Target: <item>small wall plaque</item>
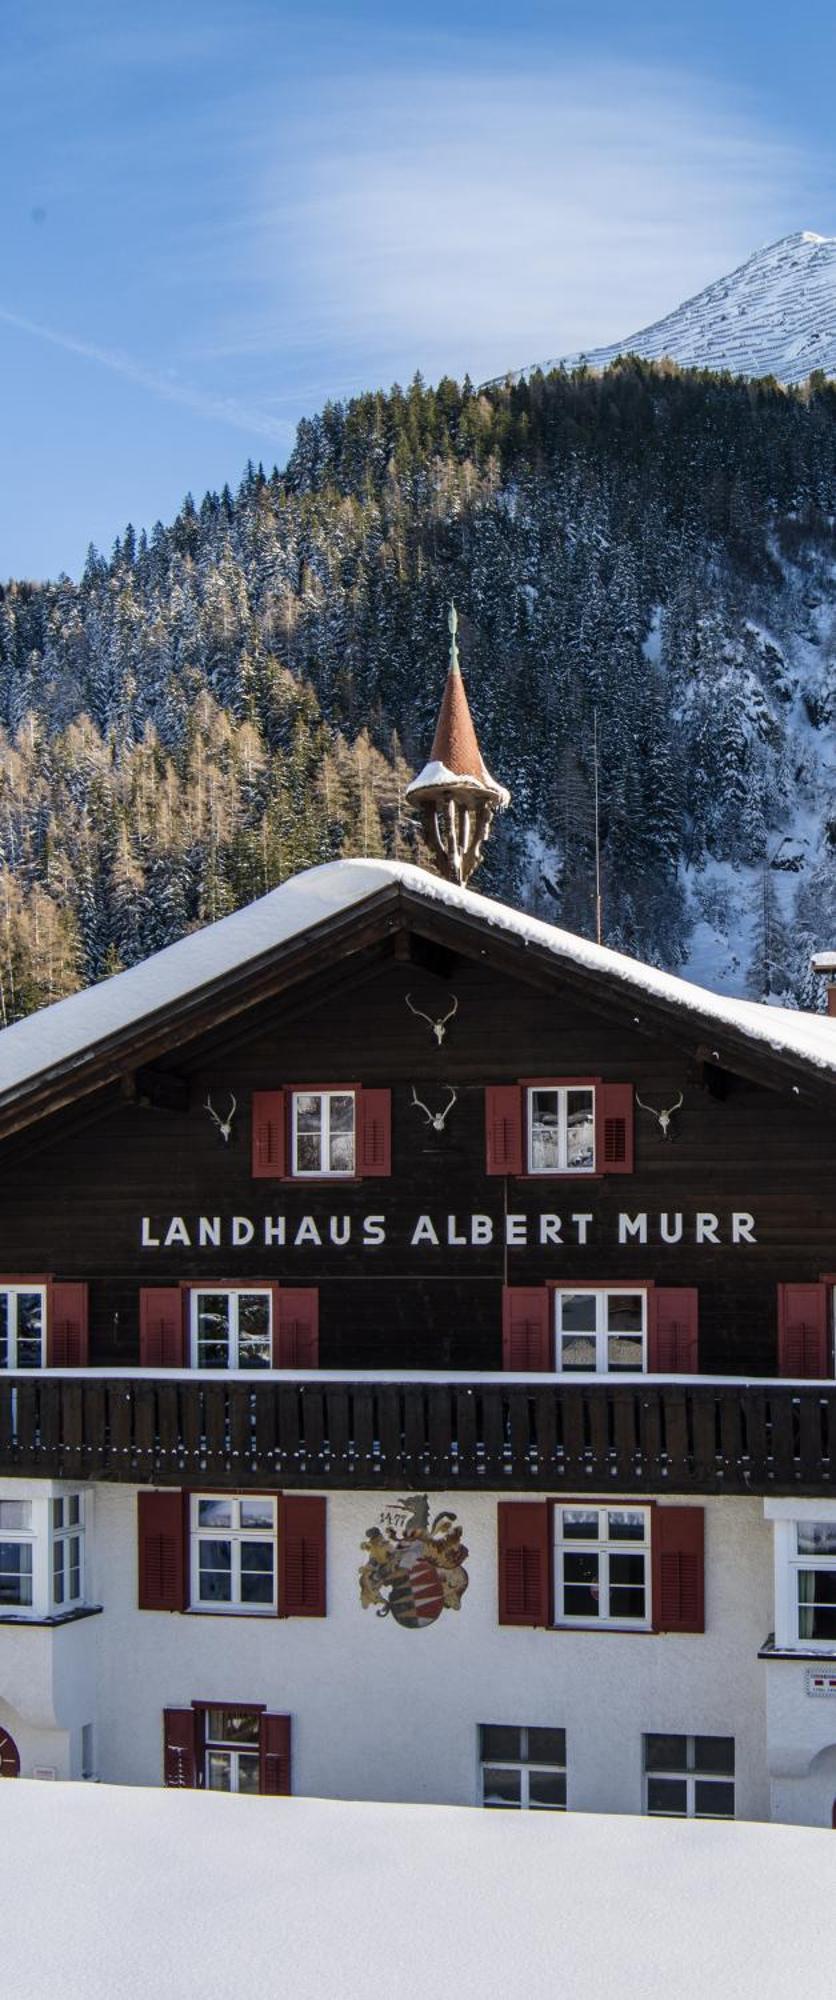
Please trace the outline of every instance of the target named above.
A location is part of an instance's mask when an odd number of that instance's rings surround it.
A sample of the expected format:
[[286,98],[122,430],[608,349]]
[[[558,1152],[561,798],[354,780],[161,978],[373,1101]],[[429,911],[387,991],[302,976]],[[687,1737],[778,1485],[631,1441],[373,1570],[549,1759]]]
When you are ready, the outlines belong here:
[[836,1697],[836,1670],[823,1672],[808,1669],[806,1673],[806,1691],[809,1697]]

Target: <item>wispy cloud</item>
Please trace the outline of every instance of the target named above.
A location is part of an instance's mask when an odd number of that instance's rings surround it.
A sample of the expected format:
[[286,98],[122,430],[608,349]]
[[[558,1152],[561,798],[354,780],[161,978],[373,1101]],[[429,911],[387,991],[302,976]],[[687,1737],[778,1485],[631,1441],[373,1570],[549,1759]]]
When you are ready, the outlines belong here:
[[750,106],[693,77],[639,68],[567,64],[533,72],[470,61],[458,72],[393,71],[320,89],[315,111],[286,120],[261,207],[240,242],[249,248],[252,303],[261,287],[262,309],[228,322],[215,351],[269,352],[291,299],[295,337],[311,354],[338,349],[347,375],[362,354],[370,366],[490,375],[510,366],[615,339],[656,317],[768,239],[808,223],[815,180],[813,161],[760,125]]
[[294,434],[294,425],[257,408],[248,406],[231,397],[205,392],[174,377],[149,368],[120,350],[105,348],[50,327],[4,307],[0,307],[0,322],[104,368],[136,385],[158,399],[180,405],[213,422],[220,422],[276,445],[287,446]]

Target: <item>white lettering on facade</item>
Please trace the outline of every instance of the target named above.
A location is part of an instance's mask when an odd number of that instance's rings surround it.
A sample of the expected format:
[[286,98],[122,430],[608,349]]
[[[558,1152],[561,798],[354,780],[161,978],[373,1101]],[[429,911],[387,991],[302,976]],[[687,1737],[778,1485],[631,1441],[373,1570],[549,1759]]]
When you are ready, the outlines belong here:
[[540,1216],[540,1227],[539,1238],[541,1246],[552,1243],[562,1246],[562,1223],[560,1215],[545,1213]]
[[294,1238],[294,1247],[301,1247],[308,1244],[321,1248],[321,1236],[313,1216],[307,1215],[301,1219]]
[[265,1217],[263,1225],[264,1242],[266,1246],[273,1246],[284,1247],[286,1239],[286,1222],[284,1216]]
[[492,1217],[482,1214],[475,1214],[471,1220],[471,1240],[473,1244],[479,1246],[492,1244],[494,1235],[494,1227]]
[[365,1247],[378,1247],[386,1241],[385,1216],[366,1216],[363,1223],[363,1241]]
[[141,1248],[156,1248],[160,1247],[160,1238],[151,1233],[151,1218],[143,1215],[141,1227]]
[[707,1242],[715,1245],[719,1245],[719,1224],[717,1216],[709,1212],[701,1212],[696,1215],[695,1236],[697,1244]]
[[439,1239],[429,1216],[423,1214],[418,1219],[411,1238],[411,1245],[415,1246],[426,1241],[437,1247]]
[[174,1216],[170,1220],[164,1240],[164,1248],[177,1244],[187,1247],[191,1247],[191,1238],[183,1218],[179,1216]]
[[660,1233],[662,1242],[668,1244],[675,1244],[681,1241],[683,1233],[683,1216],[681,1212],[673,1213],[672,1222],[670,1216],[667,1212],[660,1215]]
[[199,1247],[219,1247],[221,1239],[221,1218],[217,1216],[210,1218],[203,1216],[199,1217],[198,1235]]
[[231,1228],[231,1239],[234,1247],[243,1247],[252,1242],[254,1235],[254,1226],[250,1218],[242,1216],[233,1216]]
[[588,1227],[593,1221],[593,1215],[589,1213],[572,1213],[571,1220],[576,1229],[577,1240],[580,1246],[586,1247],[588,1238]]
[[527,1216],[519,1214],[506,1214],[506,1245],[510,1247],[527,1246]]
[[743,1242],[755,1245],[757,1241],[754,1218],[749,1212],[732,1212],[732,1244]]
[[466,1247],[468,1240],[467,1235],[457,1233],[455,1215],[448,1215],[447,1222],[447,1242],[450,1247]]
[[331,1243],[336,1247],[343,1247],[349,1242],[351,1233],[351,1220],[350,1216],[336,1217],[332,1215],[329,1219],[329,1234]]
[[622,1212],[618,1219],[618,1240],[620,1245],[624,1245],[631,1239],[637,1240],[642,1244],[647,1244],[647,1212],[640,1212],[634,1217]]

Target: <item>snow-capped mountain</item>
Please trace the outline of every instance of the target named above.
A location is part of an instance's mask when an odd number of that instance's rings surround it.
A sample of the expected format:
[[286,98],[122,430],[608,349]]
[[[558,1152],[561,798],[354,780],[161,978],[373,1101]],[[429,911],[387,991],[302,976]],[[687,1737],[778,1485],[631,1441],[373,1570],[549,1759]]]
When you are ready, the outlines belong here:
[[836,237],[800,231],[754,253],[745,263],[649,327],[602,348],[543,364],[546,370],[559,366],[574,367],[583,362],[601,369],[629,351],[651,361],[667,357],[680,365],[755,377],[770,375],[787,384],[803,382],[815,369],[836,376]]

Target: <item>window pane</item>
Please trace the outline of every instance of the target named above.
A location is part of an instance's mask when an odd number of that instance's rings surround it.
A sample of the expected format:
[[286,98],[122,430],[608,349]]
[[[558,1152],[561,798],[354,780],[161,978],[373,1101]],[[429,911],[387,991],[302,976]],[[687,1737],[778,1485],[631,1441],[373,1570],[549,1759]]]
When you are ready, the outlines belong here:
[[646,1517],[642,1512],[618,1510],[608,1512],[608,1533],[610,1541],[644,1541],[646,1529]]
[[571,1336],[561,1335],[561,1366],[564,1371],[580,1370],[593,1373],[596,1368],[596,1342],[594,1337],[584,1336]]
[[322,1119],[322,1098],[320,1094],[296,1093],[294,1100],[297,1132],[308,1134],[320,1132]]
[[639,1554],[613,1554],[610,1559],[609,1614],[613,1619],[642,1619],[645,1615],[644,1556]]
[[17,1294],[17,1366],[21,1369],[41,1367],[42,1363],[43,1303],[39,1292]]
[[208,1734],[211,1740],[233,1745],[241,1742],[258,1744],[260,1729],[258,1713],[253,1711],[238,1711],[231,1709],[210,1709]]
[[529,1806],[555,1810],[566,1808],[566,1777],[564,1772],[533,1770],[529,1771]]
[[197,1307],[198,1365],[209,1368],[226,1368],[229,1364],[229,1321],[230,1303],[228,1294],[199,1293]]
[[272,1530],[275,1522],[275,1505],[270,1499],[247,1498],[240,1501],[240,1519],[242,1528]]
[[836,1522],[827,1522],[810,1521],[797,1523],[797,1546],[799,1554],[836,1555]]
[[564,1766],[566,1759],[566,1733],[564,1729],[558,1729],[534,1727],[528,1729],[528,1760]]
[[696,1817],[717,1817],[734,1818],[734,1782],[714,1782],[704,1779],[698,1779],[695,1783],[695,1802],[694,1809]]
[[594,1158],[594,1096],[592,1090],[570,1090],[566,1092],[567,1100],[567,1166],[576,1170],[593,1167]]
[[78,1494],[67,1497],[66,1504],[66,1516],[67,1524],[71,1526],[79,1524],[81,1519],[81,1498]]
[[643,1325],[643,1300],[641,1294],[613,1293],[607,1295],[607,1322],[608,1330],[613,1333],[641,1333]]
[[599,1559],[597,1554],[590,1552],[579,1553],[566,1551],[563,1557],[564,1587],[564,1614],[570,1617],[597,1618],[600,1612],[599,1597]]
[[643,1367],[643,1343],[641,1337],[609,1336],[607,1344],[607,1365],[610,1372],[626,1371],[641,1372]]
[[519,1761],[522,1755],[521,1744],[522,1733],[519,1728],[499,1725],[482,1725],[480,1729],[481,1760],[512,1761]]
[[555,1090],[549,1091],[535,1090],[530,1093],[530,1155],[532,1171],[556,1171],[560,1165],[559,1142],[559,1093]]
[[836,1570],[802,1570],[798,1572],[799,1617],[799,1636],[804,1639],[815,1639],[831,1641],[836,1639]]
[[563,1332],[596,1332],[597,1297],[594,1292],[559,1294],[560,1327]]
[[273,1599],[273,1545],[267,1542],[245,1542],[241,1546],[241,1598],[244,1603],[271,1605]]
[[659,1814],[671,1816],[687,1816],[687,1784],[685,1779],[651,1777],[648,1781],[647,1792],[647,1809],[649,1814]]
[[352,1173],[354,1169],[354,1142],[353,1135],[336,1135],[332,1133],[330,1141],[329,1156],[329,1170],[334,1173]]
[[521,1773],[517,1770],[507,1770],[485,1767],[483,1775],[483,1802],[486,1807],[520,1807],[521,1799]]
[[53,1598],[56,1605],[61,1605],[64,1600],[64,1550],[62,1541],[56,1541],[53,1547]]
[[0,1367],[8,1367],[9,1326],[10,1302],[8,1293],[0,1292]]
[[199,1594],[201,1602],[230,1602],[232,1593],[231,1576],[231,1544],[227,1541],[205,1539],[199,1542]]
[[207,1789],[229,1792],[232,1788],[232,1758],[229,1752],[209,1751],[207,1755],[206,1769],[207,1777]]
[[238,1789],[241,1794],[256,1795],[259,1791],[259,1758],[249,1753],[241,1753],[238,1758]]
[[562,1520],[563,1538],[568,1539],[590,1539],[597,1540],[599,1519],[597,1510],[590,1511],[573,1509],[563,1509]]
[[63,1525],[64,1503],[62,1499],[53,1499],[51,1504],[52,1518],[52,1525],[54,1530],[60,1530]]
[[30,1527],[31,1517],[31,1504],[28,1500],[5,1499],[0,1501],[0,1527],[9,1531],[14,1530],[26,1530]]
[[32,1549],[29,1543],[0,1543],[0,1605],[15,1606],[32,1606]]
[[68,1569],[68,1599],[71,1603],[81,1596],[81,1539],[77,1536],[73,1536],[68,1543],[69,1560]]
[[230,1528],[232,1524],[232,1502],[225,1499],[200,1499],[198,1503],[198,1519],[200,1527]]
[[734,1739],[709,1736],[699,1736],[694,1739],[694,1768],[697,1772],[717,1774],[733,1774],[735,1769],[735,1748]]
[[266,1294],[254,1294],[240,1293],[238,1297],[238,1359],[240,1368],[269,1366],[272,1359],[270,1301]]
[[297,1142],[296,1170],[301,1173],[317,1173],[321,1172],[322,1152],[320,1135],[311,1135],[299,1134]]
[[645,1771],[653,1771],[684,1772],[687,1768],[687,1737],[681,1735],[659,1734],[647,1734],[644,1739],[645,1753]]

